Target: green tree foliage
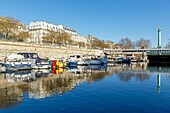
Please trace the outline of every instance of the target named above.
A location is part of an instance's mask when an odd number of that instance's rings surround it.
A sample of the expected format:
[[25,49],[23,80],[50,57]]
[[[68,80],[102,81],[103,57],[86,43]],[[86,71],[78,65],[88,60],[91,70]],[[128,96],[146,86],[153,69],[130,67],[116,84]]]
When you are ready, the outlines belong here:
[[20,29],[21,28],[24,26],[22,23],[12,18],[0,17],[0,34],[4,34],[5,38],[8,39],[13,38]]

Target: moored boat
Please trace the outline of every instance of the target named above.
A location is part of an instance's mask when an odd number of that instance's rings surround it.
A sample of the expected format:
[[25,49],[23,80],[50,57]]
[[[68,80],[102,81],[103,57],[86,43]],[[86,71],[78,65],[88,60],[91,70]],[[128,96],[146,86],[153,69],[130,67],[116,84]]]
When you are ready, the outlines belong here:
[[86,61],[91,65],[103,65],[108,63],[108,61],[107,57],[103,56],[105,57],[103,57],[99,55],[89,55],[83,58],[87,59],[84,61]]
[[34,59],[35,61],[35,65],[32,67],[35,69],[46,69],[50,68],[50,65],[48,60],[50,60],[48,58],[44,59],[39,57],[37,53],[31,52],[21,52],[17,54],[20,55],[24,56],[24,58],[29,59]]
[[67,58],[66,59],[67,65],[68,67],[72,66],[83,65],[89,65],[89,63],[85,60],[83,59],[81,55],[77,54],[73,54],[71,55]]
[[130,58],[126,58],[122,57],[117,59],[117,63],[130,63],[131,61],[131,59]]
[[8,56],[8,57],[4,59],[4,62],[0,62],[0,66],[1,64],[4,69],[5,67],[5,70],[11,70],[15,71],[20,70],[25,70],[32,69],[35,65],[35,60],[33,59],[25,59],[24,56],[20,55],[12,55]]
[[50,59],[50,62],[49,60],[51,68],[55,69],[58,68],[65,68],[66,66],[66,62],[62,59]]

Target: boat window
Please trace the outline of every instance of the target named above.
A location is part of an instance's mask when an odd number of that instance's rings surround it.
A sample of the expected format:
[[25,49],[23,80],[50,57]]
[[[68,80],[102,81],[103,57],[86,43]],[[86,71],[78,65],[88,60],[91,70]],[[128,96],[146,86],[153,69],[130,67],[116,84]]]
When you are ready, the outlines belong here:
[[79,54],[77,57],[78,58],[80,58]]
[[69,56],[72,57],[76,57],[74,56]]
[[35,54],[33,54],[33,58],[35,58],[36,60],[37,56],[36,54]]
[[28,56],[28,58],[32,58],[31,54],[27,54]]
[[25,54],[21,54],[25,57],[23,58],[27,58],[27,55]]

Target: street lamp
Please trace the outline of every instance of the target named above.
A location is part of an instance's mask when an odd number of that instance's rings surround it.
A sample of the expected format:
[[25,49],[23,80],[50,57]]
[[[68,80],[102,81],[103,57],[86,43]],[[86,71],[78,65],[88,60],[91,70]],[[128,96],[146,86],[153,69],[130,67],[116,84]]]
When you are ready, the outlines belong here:
[[167,46],[166,44],[166,48],[169,48],[170,46],[170,42],[169,41],[170,39],[166,39],[168,40]]

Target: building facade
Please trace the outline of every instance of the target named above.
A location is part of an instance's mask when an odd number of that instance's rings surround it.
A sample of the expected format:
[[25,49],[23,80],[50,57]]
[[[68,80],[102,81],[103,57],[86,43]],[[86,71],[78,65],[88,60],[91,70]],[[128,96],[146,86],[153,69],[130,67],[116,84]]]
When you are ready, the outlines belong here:
[[38,22],[30,22],[29,27],[28,25],[29,33],[31,36],[30,40],[29,41],[34,43],[37,44],[42,44],[43,37],[47,35],[48,35],[49,31],[57,31],[58,29],[56,25],[49,23],[41,21],[36,21]]
[[87,38],[83,36],[77,34],[76,30],[73,29],[69,27],[67,27],[63,25],[57,25],[50,23],[49,23],[42,21],[37,21],[35,22],[30,22],[29,26],[28,27],[29,34],[31,35],[31,39],[30,37],[29,42],[32,42],[36,44],[42,44],[43,38],[45,36],[49,34],[49,31],[57,31],[61,33],[65,32],[66,33],[71,36],[71,39],[75,42],[82,42],[87,43]]

